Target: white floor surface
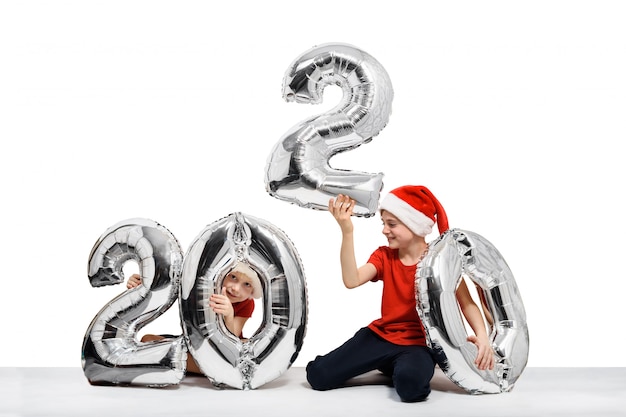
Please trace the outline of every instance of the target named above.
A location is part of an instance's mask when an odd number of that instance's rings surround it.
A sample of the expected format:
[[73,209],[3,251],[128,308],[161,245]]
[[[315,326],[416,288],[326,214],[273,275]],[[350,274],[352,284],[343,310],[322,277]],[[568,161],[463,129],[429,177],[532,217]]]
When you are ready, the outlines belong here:
[[304,368],[291,368],[278,378],[255,390],[215,389],[205,377],[187,376],[178,386],[165,388],[102,386],[90,386],[80,367],[72,368],[0,368],[0,417],[26,416],[65,417],[75,416],[86,417],[168,416],[172,417],[281,416],[356,416],[478,416],[482,417],[549,416],[626,416],[626,368],[527,368],[509,394],[469,395],[457,387],[438,369],[432,381],[432,393],[426,402],[408,404],[400,402],[388,380],[377,373],[371,373],[351,381],[350,386],[332,391],[321,392],[313,391],[306,381]]

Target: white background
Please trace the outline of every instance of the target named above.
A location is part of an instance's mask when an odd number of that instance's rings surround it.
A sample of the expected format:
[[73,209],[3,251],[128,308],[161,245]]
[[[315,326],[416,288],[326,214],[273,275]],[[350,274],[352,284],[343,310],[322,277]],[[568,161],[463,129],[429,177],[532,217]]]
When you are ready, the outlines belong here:
[[[379,315],[381,283],[348,290],[341,284],[338,256],[340,232],[328,212],[309,210],[269,197],[263,181],[266,160],[273,146],[290,127],[337,104],[340,94],[329,87],[320,106],[289,104],[281,98],[282,76],[294,58],[318,44],[345,41],[375,56],[390,74],[395,94],[390,123],[371,143],[330,160],[336,168],[385,173],[385,192],[406,183],[427,185],[445,205],[452,226],[478,232],[497,246],[514,273],[527,313],[531,344],[528,366],[626,366],[621,332],[624,316],[624,175],[622,142],[626,132],[626,9],[621,1],[443,2],[318,1],[230,2],[97,1],[21,2],[0,2],[0,190],[1,322],[0,366],[79,366],[83,335],[92,318],[104,304],[123,290],[123,286],[92,288],[86,276],[88,255],[95,241],[110,226],[127,218],[144,217],[160,222],[175,234],[185,250],[205,226],[237,210],[272,222],[290,237],[303,261],[309,293],[309,319],[305,341],[295,366],[303,366],[316,355],[328,352]],[[359,263],[384,242],[379,216],[355,219]],[[177,305],[143,330],[180,333]]]

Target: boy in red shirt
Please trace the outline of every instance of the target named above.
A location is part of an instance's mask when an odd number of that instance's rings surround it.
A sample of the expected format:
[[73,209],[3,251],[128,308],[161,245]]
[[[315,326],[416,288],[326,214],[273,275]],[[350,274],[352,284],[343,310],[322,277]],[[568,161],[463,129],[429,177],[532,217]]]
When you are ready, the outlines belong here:
[[[448,229],[447,216],[441,204],[426,187],[409,185],[392,190],[381,203],[382,232],[388,240],[388,246],[381,246],[372,254],[365,265],[358,267],[355,259],[352,215],[355,202],[343,194],[329,201],[328,209],[339,224],[342,234],[340,260],[344,285],[348,288],[354,288],[370,281],[383,281],[381,317],[360,330],[344,344],[326,355],[317,357],[307,365],[307,379],[314,390],[327,390],[341,387],[349,379],[376,369],[391,377],[396,391],[403,402],[425,401],[430,392],[430,384],[436,363],[431,350],[427,346],[425,332],[416,308],[415,276],[418,264],[429,249],[424,237],[431,232],[433,225],[437,222],[440,235]],[[481,312],[471,296],[465,283],[462,279],[456,294],[462,312],[476,335],[467,338],[479,348],[475,363],[479,369],[493,369],[494,358]]]

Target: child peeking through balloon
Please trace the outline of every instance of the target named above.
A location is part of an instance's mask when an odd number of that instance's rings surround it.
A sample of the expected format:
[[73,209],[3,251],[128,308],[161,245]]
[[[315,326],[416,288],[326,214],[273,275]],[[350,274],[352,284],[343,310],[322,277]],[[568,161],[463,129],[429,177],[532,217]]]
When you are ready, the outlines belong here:
[[[210,308],[217,314],[221,315],[228,330],[239,338],[243,338],[243,328],[248,319],[252,316],[255,306],[254,300],[262,297],[262,287],[257,273],[245,263],[239,261],[223,280],[221,293],[211,294],[209,302]],[[141,284],[141,276],[133,273],[127,281],[127,288],[132,289]],[[147,334],[142,337],[141,342],[161,340],[170,335],[161,335]],[[187,372],[202,373],[195,360],[187,360]]]

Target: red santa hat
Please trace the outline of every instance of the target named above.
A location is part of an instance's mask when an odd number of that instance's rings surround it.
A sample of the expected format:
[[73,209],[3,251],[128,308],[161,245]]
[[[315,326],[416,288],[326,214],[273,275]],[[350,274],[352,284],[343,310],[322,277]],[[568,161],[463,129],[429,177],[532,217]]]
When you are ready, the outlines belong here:
[[440,235],[449,229],[446,213],[442,206],[430,190],[423,186],[406,185],[392,190],[382,201],[380,205],[380,210],[386,210],[395,216],[412,231],[417,235],[424,237],[431,233],[433,225],[437,222]]

